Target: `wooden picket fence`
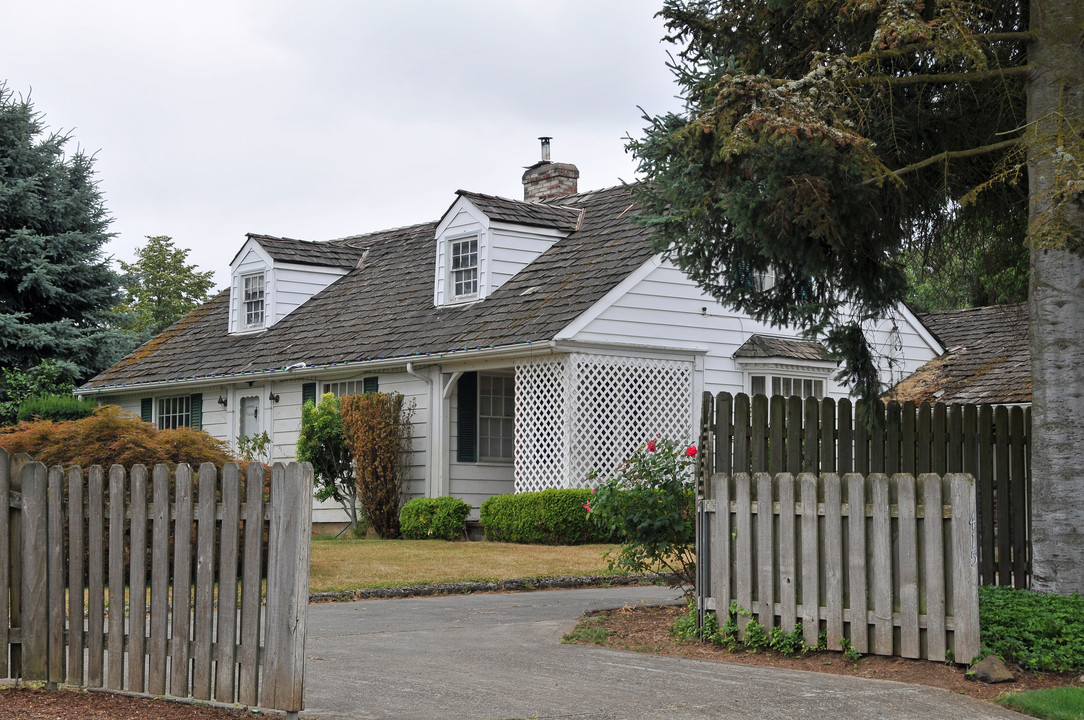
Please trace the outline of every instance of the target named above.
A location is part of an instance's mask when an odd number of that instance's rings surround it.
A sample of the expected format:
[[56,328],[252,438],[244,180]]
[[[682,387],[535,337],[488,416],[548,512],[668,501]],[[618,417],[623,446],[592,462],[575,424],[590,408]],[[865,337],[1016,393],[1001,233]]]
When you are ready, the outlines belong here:
[[789,634],[800,621],[805,644],[815,646],[822,631],[831,650],[853,649],[861,653],[968,662],[979,653],[978,583],[975,482],[969,474],[913,475],[799,474],[738,473],[734,475],[714,474],[707,479],[711,497],[698,500],[699,557],[698,607],[725,615],[733,605],[752,614],[738,616],[739,635],[753,618],[767,630],[776,627]]
[[714,473],[836,473],[935,474],[967,473],[975,477],[978,501],[979,566],[981,583],[1029,587],[1031,571],[1030,526],[1031,485],[1030,466],[1031,408],[1005,406],[875,403],[867,414],[861,402],[853,406],[850,400],[791,398],[704,393],[702,404],[700,494],[708,492],[703,479]]
[[188,465],[122,468],[48,468],[23,454],[12,458],[0,448],[0,677],[184,698],[281,710],[294,717],[303,708],[304,648],[310,553],[312,470],[308,464],[276,464],[270,468],[270,491],[265,498],[265,467],[250,462],[243,482],[240,467],[228,463],[219,474],[211,463],[194,472]]

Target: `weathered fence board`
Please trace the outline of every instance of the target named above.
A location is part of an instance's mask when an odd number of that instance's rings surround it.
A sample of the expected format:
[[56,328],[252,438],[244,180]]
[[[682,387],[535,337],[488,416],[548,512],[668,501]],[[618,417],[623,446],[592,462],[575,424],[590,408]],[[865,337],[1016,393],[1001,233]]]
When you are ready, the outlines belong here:
[[11,490],[8,451],[0,447],[0,677],[8,677],[9,623],[9,590],[12,586],[11,579],[11,555],[10,520],[11,515],[8,504]]
[[[903,474],[838,475],[742,473],[730,475],[715,473],[705,480],[712,499],[701,498],[697,510],[711,559],[707,580],[698,590],[700,607],[727,613],[732,598],[744,612],[738,615],[740,634],[749,621],[791,632],[795,615],[799,617],[805,642],[814,646],[823,632],[829,649],[842,650],[848,642],[858,652],[968,663],[979,651],[978,616],[978,573],[975,482],[970,475]],[[788,595],[796,593],[797,607],[788,610]]]
[[993,406],[902,405],[895,402],[852,405],[849,400],[787,398],[704,393],[701,434],[706,450],[698,484],[704,497],[705,474],[720,473],[790,472],[883,474],[968,473],[976,479],[979,568],[981,583],[1028,587],[1030,575],[1030,408]]
[[265,496],[264,468],[253,462],[248,468],[242,502],[242,475],[237,465],[227,465],[219,476],[212,464],[200,467],[197,486],[190,467],[143,467],[102,469],[52,468],[0,452],[0,676],[158,695],[188,696],[230,704],[258,705],[295,714],[303,708],[305,614],[307,609],[312,475],[309,465],[274,465],[269,495]]

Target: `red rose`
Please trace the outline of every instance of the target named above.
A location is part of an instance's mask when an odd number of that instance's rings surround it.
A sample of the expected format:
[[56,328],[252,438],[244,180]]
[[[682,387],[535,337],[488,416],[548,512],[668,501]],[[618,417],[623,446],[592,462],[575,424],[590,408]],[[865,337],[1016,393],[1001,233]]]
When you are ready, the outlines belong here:
[[697,454],[697,450],[696,446],[690,446],[686,449],[685,453],[686,457],[695,458]]
[[656,452],[657,447],[656,442],[657,441],[652,440],[647,443],[647,450],[650,452]]

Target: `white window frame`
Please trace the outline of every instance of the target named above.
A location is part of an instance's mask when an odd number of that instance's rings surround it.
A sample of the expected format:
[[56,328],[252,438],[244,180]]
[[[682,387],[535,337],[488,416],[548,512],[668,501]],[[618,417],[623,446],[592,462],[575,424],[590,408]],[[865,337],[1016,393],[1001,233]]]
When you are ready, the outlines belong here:
[[[266,300],[266,278],[263,272],[245,274],[240,277],[241,289],[240,324],[244,330],[261,329],[266,326],[267,313]],[[250,284],[255,286],[257,278],[259,287],[250,287]]]
[[[476,299],[479,294],[480,272],[480,247],[479,236],[475,234],[456,238],[450,238],[447,242],[448,264],[448,295],[454,301],[464,301]],[[468,262],[473,258],[473,264],[466,264],[458,265],[465,257]],[[459,251],[462,246],[467,246],[466,252]]]
[[[514,375],[482,373],[478,373],[477,425],[477,461],[487,463],[513,463],[515,458],[515,380]],[[498,449],[497,453],[491,453],[495,442]],[[495,402],[499,402],[501,407],[495,408]]]
[[191,426],[191,395],[156,397],[154,406],[155,412],[155,425],[160,430]]
[[[826,378],[798,373],[776,370],[770,371],[750,371],[749,376],[749,395],[763,394],[769,397],[780,395],[786,397],[797,396],[802,398],[813,397],[820,399],[825,398],[826,384]],[[799,386],[799,391],[795,393],[795,385]],[[764,384],[760,389],[757,384]]]

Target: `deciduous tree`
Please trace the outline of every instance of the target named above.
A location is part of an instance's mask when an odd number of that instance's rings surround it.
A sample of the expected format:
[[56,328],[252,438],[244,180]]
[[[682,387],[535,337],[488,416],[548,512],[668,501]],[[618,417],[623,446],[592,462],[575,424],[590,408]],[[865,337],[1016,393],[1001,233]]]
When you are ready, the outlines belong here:
[[157,334],[207,300],[209,291],[213,288],[213,271],[199,271],[196,265],[186,263],[190,249],[176,247],[171,236],[148,236],[146,244],[136,250],[136,261],[132,263],[121,261],[123,289],[126,297],[121,309],[129,316],[128,328],[145,337]]
[[[651,118],[643,136],[629,142],[646,180],[636,191],[647,207],[643,220],[656,228],[660,248],[715,298],[774,324],[795,326],[822,341],[841,362],[841,377],[866,399],[879,396],[878,358],[863,332],[871,322],[892,312],[908,291],[901,255],[906,249],[941,243],[977,226],[1004,228],[1030,247],[1030,295],[1034,425],[1032,438],[1034,587],[1048,591],[1084,591],[1084,478],[1079,452],[1084,440],[1084,0],[981,0],[964,4],[940,0],[756,0],[739,4],[714,0],[667,0],[661,13],[678,51],[672,64],[686,103],[684,111]],[[774,271],[776,286],[760,291],[757,275]]]

